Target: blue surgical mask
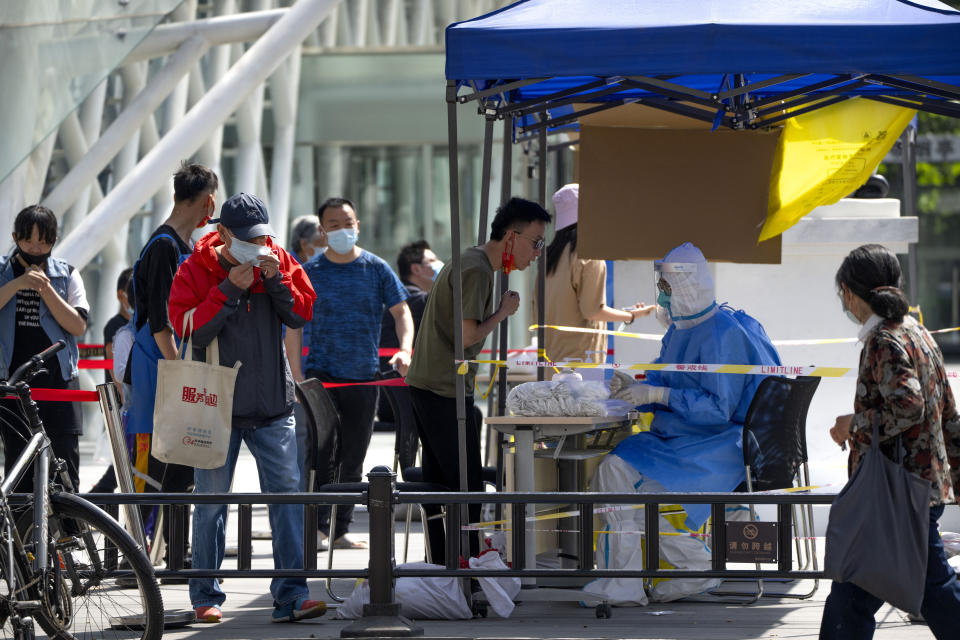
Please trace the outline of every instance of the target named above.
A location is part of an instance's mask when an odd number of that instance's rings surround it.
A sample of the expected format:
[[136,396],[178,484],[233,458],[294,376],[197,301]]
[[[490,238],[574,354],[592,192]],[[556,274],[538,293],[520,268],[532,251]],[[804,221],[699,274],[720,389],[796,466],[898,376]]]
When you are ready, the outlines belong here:
[[430,264],[433,271],[433,279],[434,281],[443,268],[445,264],[441,261],[437,260]]
[[849,320],[858,326],[862,324],[858,318],[847,308],[844,300],[842,294],[840,295],[841,305],[844,313]]
[[233,237],[229,249],[229,253],[241,264],[250,263],[256,265],[260,256],[269,255],[270,251],[269,247],[243,241]]
[[354,228],[344,228],[333,231],[327,233],[328,246],[336,252],[340,254],[346,254],[350,252],[358,241],[358,229]]
[[657,298],[657,304],[661,307],[667,310],[672,316],[672,312],[670,310],[670,302],[671,296],[664,292],[665,291],[659,290]]

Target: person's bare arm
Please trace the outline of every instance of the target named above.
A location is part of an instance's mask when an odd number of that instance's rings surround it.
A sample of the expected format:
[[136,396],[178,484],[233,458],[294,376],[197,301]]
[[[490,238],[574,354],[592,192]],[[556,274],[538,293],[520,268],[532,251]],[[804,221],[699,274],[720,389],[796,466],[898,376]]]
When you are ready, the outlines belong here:
[[172,329],[168,327],[152,334],[164,358],[170,360],[178,358],[176,343]]
[[45,273],[38,268],[30,267],[25,275],[25,287],[34,289],[39,292],[41,298],[61,328],[74,336],[81,336],[86,330],[86,322],[77,310],[61,297],[51,285]]
[[302,328],[292,329],[288,327],[284,337],[284,344],[291,371],[291,374],[295,382],[299,383],[304,380],[304,376],[301,365],[302,361]]
[[405,376],[411,361],[414,331],[412,315],[406,300],[388,308],[394,320],[396,334],[399,345],[399,351],[390,358],[389,364],[395,368],[401,375]]
[[636,318],[648,315],[655,309],[655,305],[643,305],[642,303],[629,310],[623,310],[614,308],[604,305],[595,313],[586,319],[593,321],[622,323],[632,323]]
[[481,342],[485,339],[502,320],[514,314],[519,306],[519,294],[514,291],[506,291],[503,295],[500,306],[493,314],[482,322],[472,319],[464,319],[462,323],[463,337],[463,343],[465,347]]

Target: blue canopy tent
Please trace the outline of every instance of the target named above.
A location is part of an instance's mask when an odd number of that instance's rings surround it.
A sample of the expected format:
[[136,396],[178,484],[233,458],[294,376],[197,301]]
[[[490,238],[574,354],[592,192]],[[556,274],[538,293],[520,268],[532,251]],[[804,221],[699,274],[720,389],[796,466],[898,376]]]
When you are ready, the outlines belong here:
[[[520,140],[536,139],[539,159],[539,201],[546,203],[547,132],[574,125],[579,117],[628,103],[638,103],[734,129],[768,127],[788,118],[857,96],[960,118],[960,12],[934,0],[523,0],[498,11],[446,28],[446,61],[453,268],[460,271],[460,241],[456,106],[475,101],[486,123],[482,171],[479,241],[486,239],[493,123],[504,120],[504,176],[510,175],[510,144]],[[461,490],[466,488],[464,388],[462,375],[457,384]],[[454,278],[455,348],[459,360],[463,358],[460,278]],[[499,332],[499,358],[505,358],[507,343],[505,322]],[[500,411],[505,394],[506,372],[501,369],[499,384]],[[543,300],[545,261],[541,260],[538,297]],[[504,180],[502,197],[509,196],[509,180]],[[507,289],[507,276],[500,277],[500,292]],[[572,104],[592,104],[574,112]]]

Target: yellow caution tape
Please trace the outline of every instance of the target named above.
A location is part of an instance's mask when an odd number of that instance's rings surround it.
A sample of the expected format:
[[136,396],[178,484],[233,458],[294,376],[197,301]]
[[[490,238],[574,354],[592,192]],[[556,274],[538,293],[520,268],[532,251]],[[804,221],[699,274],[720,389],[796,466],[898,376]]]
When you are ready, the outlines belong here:
[[[856,377],[858,369],[846,367],[830,367],[811,365],[755,365],[699,363],[695,364],[681,363],[586,363],[578,361],[555,362],[532,360],[520,360],[510,363],[500,360],[458,360],[458,373],[464,374],[464,364],[498,364],[505,367],[548,367],[578,369],[604,369],[638,371],[656,371],[690,373],[717,373],[770,376],[774,375],[828,377]],[[960,374],[948,372],[948,376],[954,377]]]
[[[531,325],[528,330],[533,331],[542,328],[565,332],[595,334],[609,335],[641,340],[656,341],[662,341],[664,334],[636,333],[629,332],[556,325]],[[805,339],[772,340],[772,344],[779,347],[788,346],[805,346],[839,344],[854,344],[860,340],[855,337],[847,338]],[[932,334],[942,334],[960,331],[960,326],[928,331]],[[922,314],[919,307],[911,307],[909,311],[918,313],[920,322],[922,325]]]
[[478,392],[480,392],[480,396],[481,400],[486,400],[492,391],[493,387],[497,380],[497,374],[500,369],[503,365],[499,364],[496,364],[490,378],[489,384],[485,393],[481,391],[475,379],[475,387]]

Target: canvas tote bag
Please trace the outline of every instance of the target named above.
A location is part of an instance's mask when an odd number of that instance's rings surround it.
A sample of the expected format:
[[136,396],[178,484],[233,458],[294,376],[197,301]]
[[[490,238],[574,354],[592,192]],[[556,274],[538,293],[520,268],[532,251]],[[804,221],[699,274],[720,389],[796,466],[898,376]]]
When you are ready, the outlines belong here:
[[879,449],[879,425],[875,419],[871,447],[831,506],[826,534],[824,573],[831,580],[852,583],[879,598],[911,614],[919,615],[924,592],[928,553],[930,482],[906,470],[902,465],[902,451],[898,437],[898,462],[890,461]]
[[152,442],[152,455],[160,461],[205,469],[222,467],[226,460],[231,432],[234,388],[240,362],[231,367],[220,366],[218,341],[216,337],[206,349],[206,362],[192,360],[192,337],[194,308],[184,316],[183,339],[177,360],[159,360],[154,415],[154,430]]

